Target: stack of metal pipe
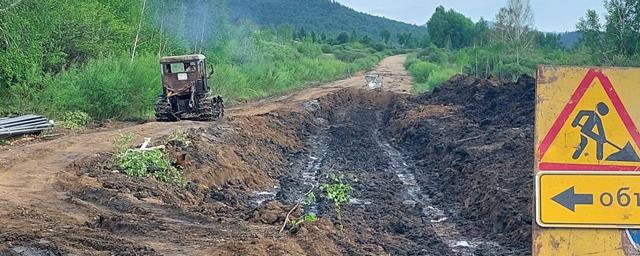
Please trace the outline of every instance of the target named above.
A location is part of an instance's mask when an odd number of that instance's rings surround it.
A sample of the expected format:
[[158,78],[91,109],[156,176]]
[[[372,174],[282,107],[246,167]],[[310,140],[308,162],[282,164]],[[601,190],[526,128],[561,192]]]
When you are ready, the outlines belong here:
[[26,116],[0,118],[0,139],[16,136],[28,134],[32,134],[39,133],[45,130],[53,128],[54,124],[47,119],[41,116],[37,115],[24,115]]

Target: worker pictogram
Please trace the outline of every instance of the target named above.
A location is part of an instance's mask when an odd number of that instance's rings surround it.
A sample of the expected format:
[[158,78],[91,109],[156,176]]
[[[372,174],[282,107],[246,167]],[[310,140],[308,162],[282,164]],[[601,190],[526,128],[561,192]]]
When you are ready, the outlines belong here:
[[548,170],[560,171],[567,170],[571,171],[578,170],[605,171],[640,170],[640,158],[638,154],[640,147],[640,136],[624,105],[607,76],[601,72],[591,69],[586,75],[540,144],[539,149],[540,160],[539,169],[543,171]]

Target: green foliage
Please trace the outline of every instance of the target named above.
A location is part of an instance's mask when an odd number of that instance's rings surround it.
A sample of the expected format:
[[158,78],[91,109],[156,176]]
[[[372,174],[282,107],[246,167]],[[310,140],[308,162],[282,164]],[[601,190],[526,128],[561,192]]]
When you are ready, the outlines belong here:
[[[411,33],[416,39],[427,33],[426,28],[371,15],[355,11],[335,1],[319,0],[308,0],[304,1],[294,0],[271,0],[267,1],[245,0],[227,0],[226,3],[229,8],[230,15],[234,20],[243,19],[249,19],[259,25],[275,27],[285,23],[298,29],[303,27],[307,34],[313,31],[320,33],[325,33],[327,37],[335,39],[343,30],[348,37],[343,43],[357,41],[362,37],[367,36],[376,42],[389,44],[395,40],[395,33]],[[357,37],[350,37],[351,31],[356,31]],[[320,38],[322,42],[326,41]]]
[[325,197],[331,201],[334,205],[337,216],[340,223],[340,230],[342,230],[344,226],[341,215],[341,205],[348,203],[351,198],[351,194],[354,189],[347,183],[343,182],[343,177],[336,175],[338,174],[331,173],[329,176],[330,182],[326,184],[322,184],[320,187],[323,192]]
[[116,155],[114,159],[117,165],[125,175],[136,177],[147,177],[151,176],[155,179],[161,182],[173,184],[183,187],[186,185],[186,180],[183,176],[183,174],[172,165],[164,153],[159,149],[157,149],[142,151],[131,149],[125,151]]
[[449,46],[455,49],[457,49],[470,46],[473,41],[474,24],[470,19],[459,13],[451,9],[447,12],[443,6],[439,6],[433,15],[430,19],[427,24],[429,35],[435,45],[439,47],[445,47]]
[[580,41],[581,46],[591,51],[591,61],[605,65],[636,66],[640,65],[640,1],[636,0],[621,0],[617,1],[605,1],[605,7],[607,14],[604,22],[601,22],[599,16],[595,10],[588,10],[585,17],[581,18],[577,25],[577,29],[582,33],[582,37]]
[[[417,93],[421,93],[432,90],[432,89],[446,81],[452,76],[459,73],[460,69],[460,64],[456,63],[450,64],[447,57],[448,53],[443,52],[443,50],[431,47],[417,54],[412,54],[406,59],[405,66],[414,79],[413,92]],[[438,62],[432,62],[427,60],[441,60]]]
[[311,212],[310,213],[306,213],[304,216],[304,221],[310,223],[316,222],[318,219],[315,213]]
[[343,31],[337,36],[336,40],[337,44],[345,44],[351,41],[350,40],[349,34]]
[[312,212],[308,212],[310,213],[306,213],[305,215],[298,219],[296,218],[291,218],[289,222],[291,225],[293,230],[294,229],[298,229],[302,224],[307,223],[312,223],[317,222],[318,218],[316,214]]
[[119,137],[114,140],[113,144],[116,154],[120,154],[123,153],[130,148],[132,143],[135,136],[136,135],[130,132],[129,133],[125,133],[120,135]]
[[350,195],[353,189],[348,183],[343,182],[343,178],[335,174],[330,174],[330,183],[324,184],[321,187],[324,193],[324,196],[334,203],[338,207],[343,204],[346,204],[351,199]]
[[438,70],[438,66],[429,62],[419,61],[414,64],[410,66],[409,71],[413,76],[416,82],[419,83],[426,83],[429,79],[429,78],[433,71]]
[[60,121],[57,123],[60,127],[74,131],[78,131],[83,130],[86,126],[92,122],[92,119],[87,113],[79,111],[71,111],[67,112],[64,112],[61,117]]
[[[213,91],[232,101],[268,96],[307,85],[335,80],[373,66],[383,55],[370,46],[371,33],[361,33],[364,44],[345,42],[346,48],[337,53],[342,59],[335,58],[331,39],[337,35],[312,24],[313,31],[301,26],[295,30],[289,26],[280,26],[273,29],[259,28],[245,20],[231,26],[227,14],[235,15],[234,6],[263,4],[254,2],[212,0],[203,2],[194,0],[181,1],[161,0],[148,2],[143,16],[141,16],[142,1],[124,0],[86,0],[66,3],[50,0],[24,0],[0,17],[0,98],[5,104],[0,112],[14,114],[37,112],[61,119],[66,112],[80,111],[86,113],[94,120],[145,118],[153,115],[153,107],[162,87],[158,61],[159,55],[177,55],[198,52],[207,55],[209,64],[216,72],[211,81]],[[329,4],[351,16],[354,12],[336,4]],[[418,27],[383,20],[394,24],[411,30]],[[134,58],[131,57],[134,41],[139,36]],[[382,20],[365,15],[359,18]],[[138,31],[139,20],[142,25]],[[384,46],[379,51],[387,50]]]
[[305,197],[303,203],[303,205],[312,205],[316,203],[316,197],[314,192],[309,192]]
[[127,118],[151,115],[156,98],[161,89],[160,76],[156,57],[150,56],[144,56],[132,62],[127,58],[105,58],[92,60],[80,68],[73,68],[54,76],[46,78],[43,90],[33,97],[38,103],[35,109],[48,113],[60,113],[77,110],[87,113],[95,120],[102,120],[110,118],[126,119]]

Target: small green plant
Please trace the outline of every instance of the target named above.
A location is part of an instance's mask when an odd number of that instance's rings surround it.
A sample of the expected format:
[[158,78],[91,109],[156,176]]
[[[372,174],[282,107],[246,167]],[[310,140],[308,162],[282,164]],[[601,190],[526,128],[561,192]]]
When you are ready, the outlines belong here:
[[316,197],[314,191],[310,192],[305,196],[303,203],[303,205],[312,205],[316,203]]
[[116,154],[120,154],[128,150],[131,146],[131,144],[135,136],[133,133],[129,132],[130,133],[125,133],[120,135],[119,137],[115,139],[113,143]]
[[299,219],[295,219],[293,218],[289,221],[293,229],[297,229],[304,223],[313,223],[317,221],[318,219],[317,215],[315,213],[311,212],[310,212],[308,213],[307,213]]
[[176,143],[177,145],[185,147],[190,145],[191,143],[188,138],[188,134],[186,130],[181,129],[177,129],[169,136],[168,141]]
[[350,195],[353,189],[350,185],[342,181],[344,178],[333,173],[329,175],[330,183],[321,185],[321,188],[324,192],[324,196],[334,203],[335,208],[338,219],[340,223],[340,231],[344,227],[341,215],[341,205],[348,203],[351,197]]
[[304,221],[310,223],[316,222],[318,219],[316,214],[312,212],[305,214],[304,217]]
[[79,131],[83,130],[86,126],[92,122],[92,118],[86,113],[81,111],[69,111],[62,114],[61,120],[57,123],[60,127],[74,131]]

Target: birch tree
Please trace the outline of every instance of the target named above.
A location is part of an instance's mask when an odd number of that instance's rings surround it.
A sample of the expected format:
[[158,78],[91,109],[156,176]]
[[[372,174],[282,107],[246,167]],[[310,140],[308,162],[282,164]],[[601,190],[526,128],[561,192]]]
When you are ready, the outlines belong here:
[[496,33],[501,41],[515,48],[516,52],[516,60],[517,64],[520,64],[520,56],[521,52],[531,47],[533,43],[533,38],[530,32],[533,30],[534,14],[530,4],[530,0],[509,0],[506,6],[500,9],[496,17]]

